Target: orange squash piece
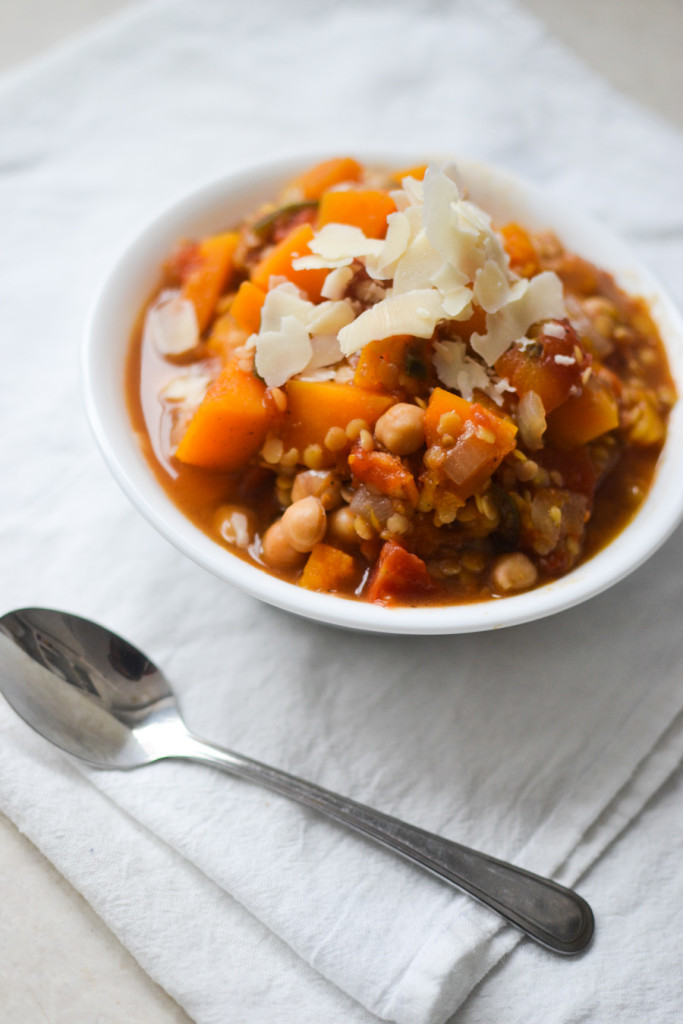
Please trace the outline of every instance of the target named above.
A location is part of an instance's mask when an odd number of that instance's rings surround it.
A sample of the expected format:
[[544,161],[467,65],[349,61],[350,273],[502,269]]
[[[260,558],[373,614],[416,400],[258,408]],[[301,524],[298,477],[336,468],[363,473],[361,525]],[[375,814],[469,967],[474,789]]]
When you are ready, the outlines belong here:
[[212,354],[219,356],[224,366],[232,356],[235,348],[243,344],[245,340],[243,329],[239,327],[231,313],[227,312],[215,317],[212,323],[209,335],[207,339],[207,350]]
[[287,414],[281,435],[286,449],[294,447],[302,454],[308,445],[319,445],[327,464],[334,462],[335,454],[325,447],[325,438],[331,428],[338,427],[344,430],[352,420],[363,419],[371,429],[377,419],[395,402],[393,397],[364,390],[348,384],[341,384],[329,381],[321,382],[290,380],[285,386],[288,402]]
[[359,574],[355,561],[351,555],[335,547],[319,542],[311,551],[299,581],[300,586],[313,591],[332,592],[352,589],[358,580]]
[[310,200],[317,200],[329,189],[336,185],[346,182],[354,182],[359,181],[363,173],[363,168],[356,160],[350,157],[343,157],[326,160],[305,171],[291,182],[290,187],[299,191],[304,198]]
[[411,177],[417,180],[421,181],[424,179],[428,165],[425,164],[404,168],[392,173],[392,177],[397,181],[400,182],[407,177]]
[[243,281],[240,285],[231,306],[230,311],[238,325],[250,335],[259,332],[262,306],[265,300],[265,292],[250,281]]
[[190,300],[194,305],[200,332],[207,327],[213,315],[219,297],[225,288],[233,271],[233,259],[239,238],[238,232],[230,232],[203,239],[199,244],[195,261],[184,280],[182,286],[182,293],[185,298]]
[[349,189],[326,192],[321,198],[316,226],[321,227],[329,223],[339,223],[357,227],[369,238],[383,239],[387,230],[387,217],[396,211],[395,202],[387,192],[379,190],[361,189]]
[[273,415],[265,401],[266,386],[252,374],[241,370],[236,360],[228,363],[210,387],[191,421],[176,451],[176,457],[183,462],[210,470],[227,472],[242,469],[262,445]]
[[516,223],[509,223],[500,229],[504,248],[508,255],[511,269],[522,277],[531,278],[541,270],[537,254],[530,237],[526,230]]
[[397,388],[404,360],[406,347],[413,341],[412,337],[407,335],[397,335],[389,338],[372,341],[365,345],[361,351],[354,375],[354,386],[389,392]]
[[610,380],[593,372],[579,395],[572,395],[561,405],[552,412],[547,420],[546,440],[559,448],[571,448],[584,445],[613,429],[619,426],[618,401]]
[[313,230],[310,224],[306,223],[297,226],[258,263],[252,274],[252,283],[266,293],[268,289],[271,276],[284,276],[307,294],[312,301],[317,302],[321,300],[321,289],[329,270],[322,269],[297,270],[291,265],[294,259],[311,254],[309,244],[313,237]]

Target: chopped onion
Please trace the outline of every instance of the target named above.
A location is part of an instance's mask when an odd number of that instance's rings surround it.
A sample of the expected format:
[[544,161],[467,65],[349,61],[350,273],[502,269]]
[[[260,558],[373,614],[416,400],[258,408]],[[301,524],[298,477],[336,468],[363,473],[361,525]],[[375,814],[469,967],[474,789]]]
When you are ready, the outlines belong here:
[[528,391],[520,400],[518,410],[518,425],[521,438],[524,443],[530,450],[535,451],[542,447],[542,437],[546,427],[545,408],[539,395],[533,391]]
[[366,486],[361,485],[355,493],[350,503],[350,507],[353,513],[360,516],[372,525],[376,523],[383,526],[387,520],[394,512],[394,503],[389,497],[372,493]]
[[445,472],[454,483],[459,486],[464,483],[478,471],[480,467],[490,461],[492,447],[490,443],[480,438],[475,434],[472,425],[468,423],[458,439],[454,447],[449,450],[442,464]]

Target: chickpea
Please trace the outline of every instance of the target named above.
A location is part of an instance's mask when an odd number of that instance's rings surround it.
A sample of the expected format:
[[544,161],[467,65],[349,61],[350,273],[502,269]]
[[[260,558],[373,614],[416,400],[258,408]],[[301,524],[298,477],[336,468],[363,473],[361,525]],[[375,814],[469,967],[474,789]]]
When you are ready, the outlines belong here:
[[330,470],[306,470],[298,473],[294,480],[291,493],[291,498],[293,503],[311,495],[320,499],[324,509],[328,511],[338,506],[341,501],[341,485]]
[[344,505],[331,513],[328,518],[328,532],[331,538],[343,544],[352,545],[357,545],[360,539],[355,528],[355,515],[348,505]]
[[391,454],[402,455],[414,454],[425,442],[425,433],[424,426],[425,412],[419,406],[406,403],[397,403],[389,408],[377,421],[375,428],[375,437]]
[[303,560],[302,553],[298,551],[292,546],[284,529],[282,519],[278,519],[267,530],[262,539],[262,556],[267,565],[275,569],[287,569],[294,568],[301,564]]
[[492,579],[495,589],[502,591],[524,590],[532,586],[537,582],[538,576],[537,569],[528,557],[520,551],[501,555],[497,560],[492,570]]
[[282,528],[285,536],[294,550],[304,553],[309,552],[324,536],[327,524],[325,511],[322,503],[319,498],[310,495],[296,501],[286,509],[282,517]]

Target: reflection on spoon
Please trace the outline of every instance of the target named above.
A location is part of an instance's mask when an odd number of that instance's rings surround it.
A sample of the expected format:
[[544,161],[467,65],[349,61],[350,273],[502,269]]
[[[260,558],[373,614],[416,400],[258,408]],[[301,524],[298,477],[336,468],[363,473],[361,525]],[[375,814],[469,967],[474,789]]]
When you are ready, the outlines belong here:
[[40,734],[65,751],[101,769],[132,769],[167,757],[202,762],[263,785],[320,812],[391,849],[482,902],[544,946],[565,954],[579,953],[590,944],[594,928],[592,910],[580,896],[554,882],[432,834],[274,768],[193,737],[182,721],[172,690],[163,675],[143,653],[107,629],[88,620],[55,610],[33,608],[12,612],[0,618],[0,688],[13,709]]

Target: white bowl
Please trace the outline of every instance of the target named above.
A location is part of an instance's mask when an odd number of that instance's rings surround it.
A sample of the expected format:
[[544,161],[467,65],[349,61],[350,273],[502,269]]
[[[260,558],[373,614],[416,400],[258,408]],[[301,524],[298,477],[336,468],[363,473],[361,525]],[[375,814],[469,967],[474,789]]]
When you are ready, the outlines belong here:
[[[384,607],[306,590],[278,579],[235,556],[195,527],[175,506],[156,479],[136,441],[128,415],[124,389],[124,370],[129,342],[137,316],[157,282],[162,261],[178,240],[233,226],[260,203],[274,197],[282,184],[316,160],[310,158],[280,162],[230,175],[181,199],[146,226],[122,255],[105,282],[95,302],[87,325],[83,355],[83,374],[87,410],[94,434],[111,471],[135,506],[178,549],[219,578],[268,603],[321,622],[367,631],[412,634],[454,634],[499,628],[533,620],[567,609],[605,590],[642,564],[667,539],[683,515],[683,475],[680,471],[680,452],[683,448],[683,410],[680,400],[673,409],[668,436],[650,493],[630,525],[605,548],[565,576],[526,593],[479,603],[425,608]],[[568,248],[611,272],[626,291],[646,297],[665,344],[678,392],[683,394],[683,321],[664,291],[621,242],[601,227],[538,190],[491,166],[460,159],[455,160],[471,196],[500,223],[515,220],[533,229],[551,228]],[[415,156],[360,155],[366,163],[397,167],[415,164]]]

